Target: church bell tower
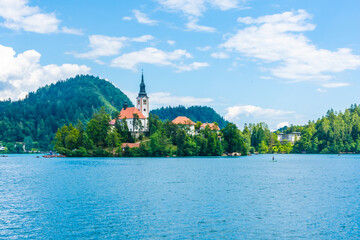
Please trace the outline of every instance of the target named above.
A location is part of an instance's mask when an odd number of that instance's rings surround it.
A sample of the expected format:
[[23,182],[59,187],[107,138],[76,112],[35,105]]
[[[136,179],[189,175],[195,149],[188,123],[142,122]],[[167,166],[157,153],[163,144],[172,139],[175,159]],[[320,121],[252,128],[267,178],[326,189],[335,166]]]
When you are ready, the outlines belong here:
[[147,118],[149,117],[149,98],[147,95],[145,88],[144,78],[143,71],[142,73],[141,79],[140,90],[137,99],[137,105],[136,105],[138,110]]

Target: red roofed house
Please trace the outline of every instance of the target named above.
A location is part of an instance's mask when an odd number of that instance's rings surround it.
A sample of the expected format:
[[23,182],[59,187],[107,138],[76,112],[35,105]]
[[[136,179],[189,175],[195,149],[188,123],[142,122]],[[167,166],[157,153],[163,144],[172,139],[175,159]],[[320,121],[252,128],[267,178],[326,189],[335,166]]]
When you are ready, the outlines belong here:
[[200,126],[200,130],[205,129],[207,125],[208,126],[210,126],[208,127],[212,130],[220,131],[220,130],[219,126],[214,124],[215,123],[204,123]]
[[140,147],[140,143],[123,143],[122,142],[121,147],[123,150],[127,147],[132,148],[139,148]]
[[187,130],[188,134],[193,135],[195,134],[195,123],[188,118],[184,116],[179,116],[173,120],[172,123],[174,124],[181,125],[187,128]]
[[[147,95],[145,88],[144,77],[142,73],[142,78],[140,86],[140,91],[137,98],[137,107],[128,107],[127,103],[125,103],[123,108],[120,113],[118,119],[126,119],[129,131],[132,132],[139,134],[139,133],[148,131],[148,127],[149,107],[149,98]],[[141,128],[135,126],[135,130],[134,127],[134,115],[137,114],[141,123]],[[110,125],[114,126],[115,124],[115,119],[114,119],[110,121]]]

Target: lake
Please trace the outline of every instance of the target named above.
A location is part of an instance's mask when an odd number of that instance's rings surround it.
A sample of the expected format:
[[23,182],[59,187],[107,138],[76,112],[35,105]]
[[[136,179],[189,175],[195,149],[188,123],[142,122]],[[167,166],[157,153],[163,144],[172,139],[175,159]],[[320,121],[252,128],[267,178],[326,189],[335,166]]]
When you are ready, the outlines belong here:
[[36,155],[10,155],[6,158],[0,158],[0,239],[180,239],[355,239],[360,237],[360,155],[274,155],[276,162],[271,161],[272,155],[262,155],[245,157],[177,158],[60,158],[54,159],[36,158]]

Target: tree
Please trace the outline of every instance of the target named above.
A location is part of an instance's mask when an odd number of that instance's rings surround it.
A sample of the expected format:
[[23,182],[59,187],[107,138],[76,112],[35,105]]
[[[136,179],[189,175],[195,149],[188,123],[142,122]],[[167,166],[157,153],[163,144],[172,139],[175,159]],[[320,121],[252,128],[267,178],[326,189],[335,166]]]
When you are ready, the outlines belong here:
[[231,123],[228,123],[224,129],[222,129],[225,145],[224,143],[224,147],[225,151],[229,153],[235,152],[239,152],[243,155],[247,155],[248,150],[247,148],[244,140],[235,124]]
[[31,151],[31,150],[33,147],[33,138],[32,140],[31,136],[28,136],[24,138],[24,142],[26,151]]
[[107,146],[111,148],[112,149],[113,149],[118,146],[120,146],[120,135],[115,131],[109,131],[111,132],[107,135],[106,140]]
[[89,122],[87,126],[86,133],[96,146],[100,147],[104,147],[106,144],[106,138],[110,127],[109,122],[110,122],[110,118],[109,114],[107,114],[104,107],[102,107],[99,112],[94,114],[94,116]]
[[268,148],[267,143],[266,145],[265,141],[261,141],[261,142],[258,149],[259,153],[267,153],[269,151]]
[[139,115],[136,113],[134,113],[133,116],[133,122],[132,120],[133,128],[133,132],[136,131],[142,131],[144,127],[143,126],[141,120],[139,119]]

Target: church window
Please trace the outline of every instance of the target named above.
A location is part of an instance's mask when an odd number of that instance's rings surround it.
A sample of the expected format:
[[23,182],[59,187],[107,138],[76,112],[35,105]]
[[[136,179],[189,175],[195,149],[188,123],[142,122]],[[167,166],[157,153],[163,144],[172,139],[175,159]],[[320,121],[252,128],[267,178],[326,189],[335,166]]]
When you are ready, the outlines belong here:
[[146,111],[146,109],[143,110]]
[[144,99],[143,102],[143,104],[146,104],[146,99]]

